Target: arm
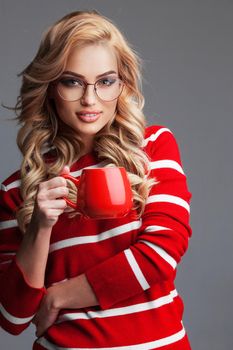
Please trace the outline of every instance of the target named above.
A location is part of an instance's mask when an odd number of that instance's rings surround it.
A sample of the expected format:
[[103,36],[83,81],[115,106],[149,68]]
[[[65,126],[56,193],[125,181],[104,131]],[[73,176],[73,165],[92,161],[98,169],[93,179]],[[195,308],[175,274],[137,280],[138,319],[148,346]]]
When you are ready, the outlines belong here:
[[48,328],[55,322],[61,309],[66,309],[71,308],[76,309],[98,305],[98,301],[89,283],[86,278],[85,273],[76,277],[70,279],[64,282],[59,283],[49,288],[48,288],[47,292],[33,321],[36,326],[36,334],[39,338],[45,331]]
[[45,298],[46,309],[79,308],[100,304],[102,309],[106,309],[128,298],[141,293],[155,284],[174,279],[177,265],[180,261],[188,246],[188,241],[191,234],[191,229],[189,225],[189,205],[191,194],[188,190],[185,175],[183,171],[177,142],[171,132],[165,128],[152,131],[146,149],[151,159],[151,176],[156,178],[159,182],[151,190],[142,219],[142,224],[139,230],[136,242],[127,249],[91,268],[82,275],[48,289],[48,294]]
[[151,159],[151,176],[155,177],[159,183],[154,185],[147,200],[145,210],[142,217],[142,223],[137,236],[136,242],[127,249],[91,268],[86,272],[86,276],[95,294],[102,309],[107,309],[120,302],[141,293],[157,283],[162,283],[169,280],[173,281],[175,277],[177,264],[179,263],[188,246],[189,237],[191,236],[191,229],[189,225],[189,219],[190,209],[189,205],[191,194],[188,190],[187,186],[186,177],[182,169],[181,159],[177,143],[172,133],[168,129],[153,127],[149,136],[145,148]]
[[[44,282],[44,277],[48,254],[50,239],[52,228],[58,219],[59,215],[63,212],[66,205],[65,201],[57,199],[67,193],[65,178],[58,177],[40,184],[31,221],[26,232],[23,237],[19,230],[13,213],[16,211],[15,194],[17,192],[12,190],[6,191],[7,187],[3,187],[0,200],[1,210],[0,214],[1,218],[1,257],[2,261],[1,268],[0,285],[2,286],[0,292],[1,311],[0,316],[1,324],[4,329],[14,334],[18,334],[24,330],[29,324],[37,310],[45,293]],[[8,255],[12,259],[4,260]]]
[[58,199],[68,194],[68,190],[66,187],[66,180],[61,177],[57,177],[40,184],[36,198],[31,221],[24,236],[19,249],[16,255],[16,259],[19,265],[26,276],[29,283],[35,287],[40,288],[44,287],[44,282],[45,272],[49,250],[50,240],[52,229],[58,219],[59,215],[61,215],[66,207],[66,203],[64,199]]

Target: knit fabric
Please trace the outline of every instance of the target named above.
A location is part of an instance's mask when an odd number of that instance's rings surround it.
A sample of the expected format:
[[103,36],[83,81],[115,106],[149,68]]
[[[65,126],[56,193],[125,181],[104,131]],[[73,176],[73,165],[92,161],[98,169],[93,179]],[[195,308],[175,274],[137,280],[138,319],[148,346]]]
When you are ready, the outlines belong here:
[[[186,176],[182,167],[179,149],[174,135],[167,127],[155,125],[146,128],[143,148],[150,158],[150,177],[154,177],[157,181],[151,190],[142,217],[137,219],[133,210],[124,218],[97,220],[79,217],[69,218],[67,212],[61,215],[52,232],[44,288],[40,289],[31,287],[18,265],[15,255],[22,239],[22,235],[17,225],[15,213],[21,202],[19,189],[20,183],[19,170],[2,183],[0,201],[0,324],[7,331],[13,334],[18,334],[28,327],[41,302],[47,288],[53,284],[85,273],[88,280],[99,302],[98,306],[79,309],[66,309],[61,311],[55,324],[41,337],[36,340],[32,349],[84,349],[141,350],[145,349],[184,350],[191,349],[182,321],[183,311],[183,303],[174,285],[177,266],[188,247],[188,242],[192,232],[189,223],[191,194],[188,189]],[[71,166],[71,175],[79,177],[83,168],[104,166],[93,153],[88,153]]]

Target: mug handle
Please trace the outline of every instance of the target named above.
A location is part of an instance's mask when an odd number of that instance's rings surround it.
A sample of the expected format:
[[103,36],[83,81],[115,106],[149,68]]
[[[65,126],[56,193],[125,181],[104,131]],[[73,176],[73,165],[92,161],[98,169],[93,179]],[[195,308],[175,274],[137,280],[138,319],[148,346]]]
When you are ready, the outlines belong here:
[[[64,177],[64,178],[68,179],[73,182],[77,187],[78,183],[79,185],[80,179],[77,179],[72,176],[69,174],[61,174],[60,176]],[[66,201],[69,206],[75,209],[77,209],[77,204],[68,199],[69,198],[64,197],[62,198]]]

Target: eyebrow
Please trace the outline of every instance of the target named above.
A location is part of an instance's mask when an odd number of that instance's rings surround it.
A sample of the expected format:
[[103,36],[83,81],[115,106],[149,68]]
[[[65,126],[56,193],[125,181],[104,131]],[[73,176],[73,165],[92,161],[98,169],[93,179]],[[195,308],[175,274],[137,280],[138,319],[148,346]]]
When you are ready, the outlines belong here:
[[[70,74],[70,75],[85,79],[86,78],[82,75],[71,71],[64,71],[63,74]],[[108,71],[96,76],[97,79],[102,77],[106,75],[113,74],[117,74],[117,72],[113,70],[109,70],[111,71]]]

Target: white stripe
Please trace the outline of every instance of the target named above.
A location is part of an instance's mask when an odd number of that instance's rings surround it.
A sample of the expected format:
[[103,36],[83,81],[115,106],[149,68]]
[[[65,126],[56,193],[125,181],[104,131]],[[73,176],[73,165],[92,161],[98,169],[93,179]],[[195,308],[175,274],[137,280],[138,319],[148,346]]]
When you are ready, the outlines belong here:
[[148,163],[150,164],[150,168],[151,170],[165,168],[170,168],[176,170],[182,174],[185,175],[183,170],[180,164],[177,162],[173,160],[169,160],[165,159],[167,160],[161,160]]
[[54,150],[56,150],[56,147],[54,146],[49,146],[48,142],[47,144],[43,145],[41,149],[41,153],[43,156],[47,154],[45,153],[48,153]]
[[106,161],[101,161],[103,162],[100,162],[96,164],[82,168],[76,171],[72,172],[70,172],[71,175],[75,177],[76,177],[80,176],[83,170],[86,169],[95,168],[99,168],[103,167],[107,165]]
[[[11,183],[6,186],[3,184],[1,184],[1,189],[6,192],[6,191],[10,190],[14,188],[20,187],[21,183],[21,181],[20,179]],[[86,167],[85,168],[96,168],[103,167],[107,164],[106,161],[103,161],[96,164]],[[81,176],[80,175],[81,173],[84,168],[83,168],[77,171],[71,172],[70,173],[71,175],[75,177]]]
[[18,225],[17,220],[6,220],[8,221],[4,221],[0,222],[0,230],[5,229],[11,228],[13,227],[17,227]]
[[8,261],[1,262],[0,265],[8,264],[12,262],[12,260],[6,260]]
[[155,225],[149,225],[151,226],[147,226],[144,230],[146,232],[154,232],[166,230],[173,230],[171,229],[166,227]]
[[5,185],[1,184],[1,190],[5,192],[7,191],[7,189]]
[[12,255],[10,256],[15,255],[17,254],[14,252],[7,252],[5,253],[1,253],[1,255]]
[[136,304],[128,306],[110,309],[108,310],[92,311],[73,313],[68,313],[61,315],[58,319],[56,323],[59,323],[67,321],[80,320],[90,320],[96,318],[105,318],[110,317],[127,315],[145,311],[152,310],[173,302],[173,300],[178,294],[176,290],[173,290],[167,295],[148,302]]
[[1,188],[3,191],[7,191],[13,188],[14,188],[20,187],[21,181],[21,180],[17,180],[13,182],[6,186],[5,187],[2,183]]
[[24,318],[19,318],[12,315],[8,312],[6,310],[3,306],[4,305],[0,304],[0,311],[5,318],[6,319],[10,322],[14,324],[19,325],[27,323],[33,319],[34,315],[30,317]]
[[151,135],[143,141],[142,146],[144,147],[149,143],[147,142],[154,141],[152,142],[156,141],[156,140],[161,134],[165,132],[169,132],[172,133],[170,129],[166,128],[162,128],[160,129],[155,133]]
[[172,257],[163,249],[157,245],[154,244],[145,240],[139,240],[139,242],[141,242],[147,245],[151,248],[159,255],[170,265],[171,265],[173,269],[175,269],[177,265],[177,264],[176,260]]
[[128,249],[124,251],[124,252],[129,263],[137,279],[143,290],[150,288],[150,286],[147,281],[142,272],[131,250],[129,249]]
[[92,243],[95,243],[118,236],[133,230],[140,228],[141,224],[141,220],[136,220],[138,221],[131,222],[114,228],[96,235],[84,236],[76,237],[60,241],[57,242],[50,245],[50,249],[49,250],[50,253],[56,250],[77,245]]
[[106,347],[90,348],[91,347],[85,348],[80,348],[74,347],[76,348],[58,347],[59,346],[53,344],[43,337],[38,339],[36,342],[45,347],[46,349],[51,350],[85,350],[89,349],[96,350],[150,350],[154,349],[159,348],[166,345],[172,344],[180,340],[186,335],[184,327],[180,331],[170,336],[153,341],[150,342],[133,345],[122,346],[112,347],[108,346],[106,349]]
[[159,194],[161,195],[153,195],[148,197],[146,201],[146,205],[147,204],[158,202],[166,202],[179,205],[183,207],[189,212],[190,212],[190,207],[188,203],[186,201],[179,197],[171,195]]

